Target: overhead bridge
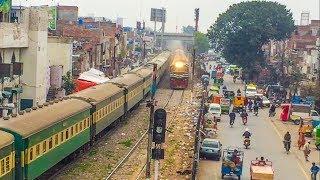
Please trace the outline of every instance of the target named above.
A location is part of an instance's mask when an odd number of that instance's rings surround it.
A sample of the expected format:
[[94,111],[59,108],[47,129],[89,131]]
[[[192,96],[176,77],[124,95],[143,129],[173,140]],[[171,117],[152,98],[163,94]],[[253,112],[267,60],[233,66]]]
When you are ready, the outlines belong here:
[[[178,48],[183,48],[186,50],[191,50],[193,46],[194,42],[194,37],[192,34],[176,33],[164,33],[163,38],[163,48],[167,49]],[[158,33],[157,36],[157,46],[160,47],[161,45],[161,33]]]

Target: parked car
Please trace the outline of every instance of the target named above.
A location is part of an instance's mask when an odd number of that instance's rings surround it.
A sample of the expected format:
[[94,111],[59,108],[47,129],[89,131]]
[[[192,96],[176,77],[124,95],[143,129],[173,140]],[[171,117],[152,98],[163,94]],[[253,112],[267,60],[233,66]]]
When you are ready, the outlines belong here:
[[200,156],[201,158],[205,158],[210,159],[208,158],[213,158],[217,160],[220,160],[221,156],[221,153],[222,145],[220,141],[216,139],[205,138],[201,144],[200,149]]
[[221,120],[221,115],[222,111],[221,113],[221,108],[220,104],[215,103],[211,103],[209,106],[209,107],[208,111],[210,115],[215,117],[218,122],[222,121]]

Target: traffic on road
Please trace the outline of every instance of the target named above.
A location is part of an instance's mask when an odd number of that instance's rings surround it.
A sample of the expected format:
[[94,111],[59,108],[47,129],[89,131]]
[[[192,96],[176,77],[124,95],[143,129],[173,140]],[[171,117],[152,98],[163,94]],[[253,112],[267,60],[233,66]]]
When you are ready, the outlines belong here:
[[[309,179],[315,175],[319,178],[317,173],[320,158],[318,148],[317,139],[319,138],[318,113],[312,108],[312,104],[307,104],[292,102],[295,97],[288,99],[285,90],[278,91],[271,89],[281,88],[271,86],[267,84],[262,87],[257,86],[255,83],[247,82],[243,79],[241,68],[234,65],[225,64],[214,60],[206,62],[204,67],[207,73],[201,78],[210,82],[207,87],[208,95],[206,103],[204,129],[202,134],[203,138],[200,148],[200,158],[198,174],[198,179],[202,180],[223,179],[259,179],[263,180],[274,179],[289,179],[296,180]],[[229,108],[221,108],[225,106]]]

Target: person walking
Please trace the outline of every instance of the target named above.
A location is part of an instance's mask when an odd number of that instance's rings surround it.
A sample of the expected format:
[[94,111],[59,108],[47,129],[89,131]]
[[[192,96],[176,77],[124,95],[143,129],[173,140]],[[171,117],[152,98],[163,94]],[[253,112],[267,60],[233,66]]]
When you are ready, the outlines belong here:
[[304,146],[303,150],[306,162],[307,161],[309,161],[308,158],[311,152],[310,145],[310,141],[308,141]]
[[298,148],[300,151],[302,147],[304,147],[306,141],[304,133],[300,132],[299,132],[298,147]]
[[320,169],[319,166],[316,165],[314,161],[312,164],[312,167],[310,168],[311,174],[311,180],[316,180],[317,179],[317,175]]

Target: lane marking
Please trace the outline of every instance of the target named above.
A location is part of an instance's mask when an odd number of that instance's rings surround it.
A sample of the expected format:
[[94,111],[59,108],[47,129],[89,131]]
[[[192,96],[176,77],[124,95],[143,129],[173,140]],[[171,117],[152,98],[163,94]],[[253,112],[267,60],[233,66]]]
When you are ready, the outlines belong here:
[[[294,151],[292,146],[293,154],[296,158],[298,162],[298,165],[301,170],[305,176],[307,180],[308,178],[309,180],[309,176],[305,170],[302,164],[303,163],[300,159],[295,151],[295,149]],[[269,122],[272,126],[279,137],[281,140],[282,138],[282,136],[277,127],[276,127],[274,122],[273,121],[269,121]]]

